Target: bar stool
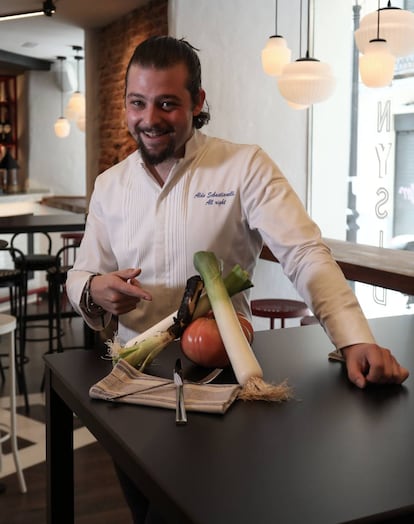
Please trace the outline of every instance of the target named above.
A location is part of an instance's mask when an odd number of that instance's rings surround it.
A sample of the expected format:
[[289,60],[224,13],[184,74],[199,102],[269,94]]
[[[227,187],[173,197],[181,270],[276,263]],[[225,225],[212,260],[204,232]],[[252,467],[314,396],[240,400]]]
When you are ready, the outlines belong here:
[[0,314],[0,335],[2,344],[7,345],[9,358],[10,402],[10,427],[0,423],[0,427],[4,433],[0,438],[0,470],[1,468],[1,460],[2,456],[1,449],[1,444],[10,438],[12,452],[21,493],[26,493],[27,489],[22,469],[21,468],[18,454],[16,422],[16,388],[15,365],[15,340],[16,318],[10,315]]
[[280,319],[281,323],[281,328],[285,328],[285,319],[298,318],[311,314],[306,304],[302,301],[286,299],[258,299],[250,301],[252,315],[260,317],[269,318],[270,320],[270,329],[274,329],[274,319]]
[[[24,293],[25,279],[25,273],[20,269],[13,269],[14,261],[17,256],[24,256],[20,250],[8,246],[8,242],[0,239],[0,254],[7,255],[9,260],[5,256],[3,262],[6,267],[0,268],[0,288],[8,288],[9,294],[10,314],[18,319],[17,328],[15,331],[16,363],[16,370],[19,392],[23,395],[27,414],[29,410],[29,404],[24,369],[25,360],[24,347],[23,324],[22,315],[24,310],[26,299],[26,294]],[[4,368],[0,359],[0,375],[3,382],[5,379]],[[4,354],[0,354],[0,357]]]

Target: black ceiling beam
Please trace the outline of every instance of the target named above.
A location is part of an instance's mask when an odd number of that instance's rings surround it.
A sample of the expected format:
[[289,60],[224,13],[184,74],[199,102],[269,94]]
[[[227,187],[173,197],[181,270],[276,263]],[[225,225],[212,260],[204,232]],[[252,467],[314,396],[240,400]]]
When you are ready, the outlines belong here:
[[0,49],[0,67],[9,67],[13,69],[20,69],[21,71],[30,70],[40,70],[47,71],[51,69],[52,62],[47,60],[39,59],[22,55],[17,54],[6,51]]

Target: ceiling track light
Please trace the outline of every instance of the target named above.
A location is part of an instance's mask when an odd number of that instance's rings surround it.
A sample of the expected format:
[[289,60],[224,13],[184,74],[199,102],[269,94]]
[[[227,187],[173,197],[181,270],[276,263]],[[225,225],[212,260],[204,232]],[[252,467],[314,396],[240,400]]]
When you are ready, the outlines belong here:
[[46,16],[51,17],[56,12],[56,8],[52,0],[45,0],[43,3],[42,9],[32,11],[24,12],[19,12],[2,15],[0,15],[0,21],[4,21],[11,20],[26,18],[38,16]]

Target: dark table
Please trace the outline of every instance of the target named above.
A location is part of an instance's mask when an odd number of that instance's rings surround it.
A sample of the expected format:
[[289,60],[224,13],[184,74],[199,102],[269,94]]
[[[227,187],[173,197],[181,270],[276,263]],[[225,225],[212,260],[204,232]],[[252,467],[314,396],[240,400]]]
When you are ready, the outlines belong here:
[[7,217],[0,217],[0,234],[28,233],[43,232],[57,232],[80,231],[84,230],[85,226],[85,215],[74,213],[73,214],[55,215],[18,215]]
[[[414,252],[405,250],[391,249],[331,239],[323,239],[331,250],[333,256],[347,279],[401,292],[410,295],[414,295]],[[261,259],[277,262],[278,261],[266,245],[262,250]]]
[[[255,333],[254,348],[268,380],[278,382],[286,378],[294,388],[296,399],[282,404],[237,401],[224,416],[190,413],[187,426],[176,426],[174,411],[146,407],[115,404],[88,398],[89,387],[108,373],[111,365],[93,350],[71,351],[46,356],[48,511],[48,522],[57,524],[72,523],[74,518],[73,472],[72,411],[76,413],[109,453],[134,480],[137,486],[156,504],[171,523],[224,524],[234,523],[243,524],[370,522],[414,522],[414,396],[410,396],[413,385],[411,376],[403,386],[373,386],[362,392],[349,382],[342,364],[328,361],[327,354],[333,348],[319,325]],[[402,364],[414,371],[414,317],[410,315],[371,321],[378,342],[393,349]],[[147,370],[160,375],[170,376],[179,347],[173,345]]]

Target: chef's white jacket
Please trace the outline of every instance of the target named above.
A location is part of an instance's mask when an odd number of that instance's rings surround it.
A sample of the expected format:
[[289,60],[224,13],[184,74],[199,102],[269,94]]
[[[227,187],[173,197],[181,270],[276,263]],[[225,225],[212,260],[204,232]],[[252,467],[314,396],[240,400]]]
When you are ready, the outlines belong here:
[[[67,289],[71,303],[93,328],[100,329],[103,321],[85,317],[79,306],[82,290],[90,273],[105,273],[128,268],[141,268],[140,283],[154,296],[152,301],[140,301],[135,309],[119,318],[119,338],[122,344],[179,308],[187,278],[197,273],[193,265],[193,254],[200,250],[213,251],[223,262],[223,274],[227,273],[237,263],[252,275],[263,243],[269,247],[280,262],[284,271],[303,299],[318,318],[335,346],[341,348],[354,343],[374,341],[367,322],[353,293],[327,247],[322,241],[319,228],[309,217],[298,197],[278,168],[265,152],[255,145],[240,145],[196,132],[187,143],[185,155],[174,166],[162,188],[145,168],[138,150],[97,177],[89,209],[84,237],[73,268],[68,274]],[[249,293],[245,292],[233,298],[236,310],[249,313]],[[105,314],[105,322],[109,323],[110,315]]]

